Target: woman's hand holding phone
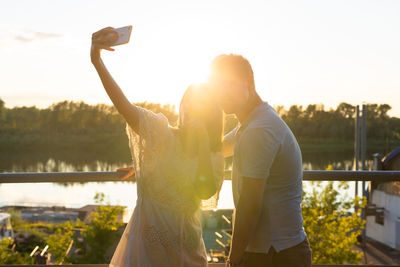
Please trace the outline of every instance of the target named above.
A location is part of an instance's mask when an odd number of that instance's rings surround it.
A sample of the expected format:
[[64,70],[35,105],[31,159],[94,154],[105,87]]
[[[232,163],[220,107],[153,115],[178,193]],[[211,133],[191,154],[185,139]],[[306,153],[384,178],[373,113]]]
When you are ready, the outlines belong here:
[[104,49],[110,51],[114,51],[114,50],[111,46],[117,39],[118,41],[118,33],[111,27],[106,27],[92,34],[92,39],[91,50],[90,54],[92,63],[97,63],[100,59],[100,55],[101,49]]
[[93,63],[97,62],[100,58],[100,53],[101,49],[105,49],[111,51],[115,51],[111,46],[123,45],[129,42],[132,29],[132,26],[126,26],[124,27],[116,28],[108,27],[101,30],[97,32],[93,33],[92,37],[91,58]]

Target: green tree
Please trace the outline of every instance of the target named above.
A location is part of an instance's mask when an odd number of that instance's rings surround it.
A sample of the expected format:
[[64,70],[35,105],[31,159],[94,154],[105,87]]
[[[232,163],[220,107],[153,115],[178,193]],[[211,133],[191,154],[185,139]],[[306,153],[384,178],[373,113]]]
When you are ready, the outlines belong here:
[[2,124],[4,120],[5,116],[6,109],[5,107],[5,103],[0,97],[0,124]]
[[[90,221],[88,225],[82,225],[83,228],[81,232],[83,243],[79,242],[75,236],[75,241],[80,251],[79,255],[72,259],[72,263],[88,263],[92,264],[109,262],[110,258],[106,253],[110,246],[120,237],[119,229],[123,224],[117,220],[123,213],[125,207],[119,206],[112,206],[109,204],[97,206],[96,211],[90,214]],[[99,204],[104,203],[104,193],[97,193],[94,200]]]
[[346,118],[354,118],[355,110],[355,106],[352,105],[344,102],[342,102],[337,106],[336,111],[337,112],[343,117]]
[[[345,181],[338,184],[338,189],[334,189],[334,183],[330,182],[325,186],[320,182],[313,182],[314,187],[311,193],[304,194],[302,206],[304,222],[304,227],[308,237],[312,251],[314,264],[359,264],[363,253],[353,249],[357,242],[357,238],[361,233],[365,223],[361,218],[361,208],[365,206],[366,201],[359,198],[352,200],[339,199],[339,191],[347,189],[348,185]],[[361,207],[351,214],[349,210],[355,207]]]
[[69,246],[73,244],[73,239],[74,231],[73,233],[74,223],[69,222],[67,222],[57,226],[54,233],[50,235],[46,242],[49,246],[49,251],[52,255],[52,259],[53,263],[57,264],[66,263],[71,263],[70,257],[66,255],[67,249],[68,251]]

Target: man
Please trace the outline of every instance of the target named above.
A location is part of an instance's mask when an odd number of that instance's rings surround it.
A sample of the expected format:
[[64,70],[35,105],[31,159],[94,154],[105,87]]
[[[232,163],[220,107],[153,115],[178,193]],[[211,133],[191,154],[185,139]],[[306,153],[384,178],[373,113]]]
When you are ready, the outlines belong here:
[[311,267],[311,252],[307,238],[303,228],[303,221],[301,211],[302,185],[302,162],[300,149],[294,135],[286,124],[269,104],[263,101],[256,92],[252,68],[247,60],[240,55],[218,55],[211,63],[210,85],[214,88],[217,100],[226,114],[235,114],[240,123],[238,127],[228,134],[224,139],[223,152],[225,156],[233,156],[233,164],[232,181],[235,210],[233,222],[233,232],[231,248],[227,266],[248,266],[253,267],[262,266]]

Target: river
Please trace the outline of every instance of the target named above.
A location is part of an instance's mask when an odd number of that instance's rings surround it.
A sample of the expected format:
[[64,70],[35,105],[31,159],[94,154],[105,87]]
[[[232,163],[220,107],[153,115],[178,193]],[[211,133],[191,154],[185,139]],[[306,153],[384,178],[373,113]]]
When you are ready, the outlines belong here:
[[[50,206],[54,205],[77,208],[89,204],[94,204],[94,197],[97,192],[102,192],[107,196],[106,200],[111,204],[116,204],[126,206],[129,215],[134,208],[136,200],[136,184],[132,182],[94,182],[92,183],[59,184],[57,183],[30,183],[0,184],[0,206],[11,205]],[[63,156],[59,157],[56,155],[43,155],[39,153],[37,155],[31,154],[8,155],[1,158],[0,167],[1,172],[64,172],[87,171],[112,171],[120,167],[124,167],[129,166],[130,161],[112,158],[105,160],[103,154],[101,158],[104,160],[97,160],[95,156],[75,155]],[[303,166],[304,170],[324,170],[328,168],[339,170],[351,170],[353,166],[352,152],[349,151],[341,153],[303,153]],[[220,194],[220,197],[217,208],[224,209],[228,209],[233,208],[233,202],[231,190],[231,181],[224,181]],[[351,182],[348,190],[340,192],[341,196],[345,198],[354,196],[354,182]],[[306,192],[312,188],[310,182],[303,182],[303,187]],[[229,159],[226,164],[229,165]]]

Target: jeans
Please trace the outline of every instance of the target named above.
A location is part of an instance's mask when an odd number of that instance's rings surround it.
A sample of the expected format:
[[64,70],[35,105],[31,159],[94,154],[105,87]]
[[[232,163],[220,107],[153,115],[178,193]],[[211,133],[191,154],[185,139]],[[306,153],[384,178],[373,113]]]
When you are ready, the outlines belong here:
[[263,253],[245,252],[243,259],[243,264],[240,266],[249,267],[311,267],[312,257],[311,251],[307,237],[306,237],[304,241],[299,244],[289,248],[283,250],[277,253],[272,246],[268,252],[269,253]]

